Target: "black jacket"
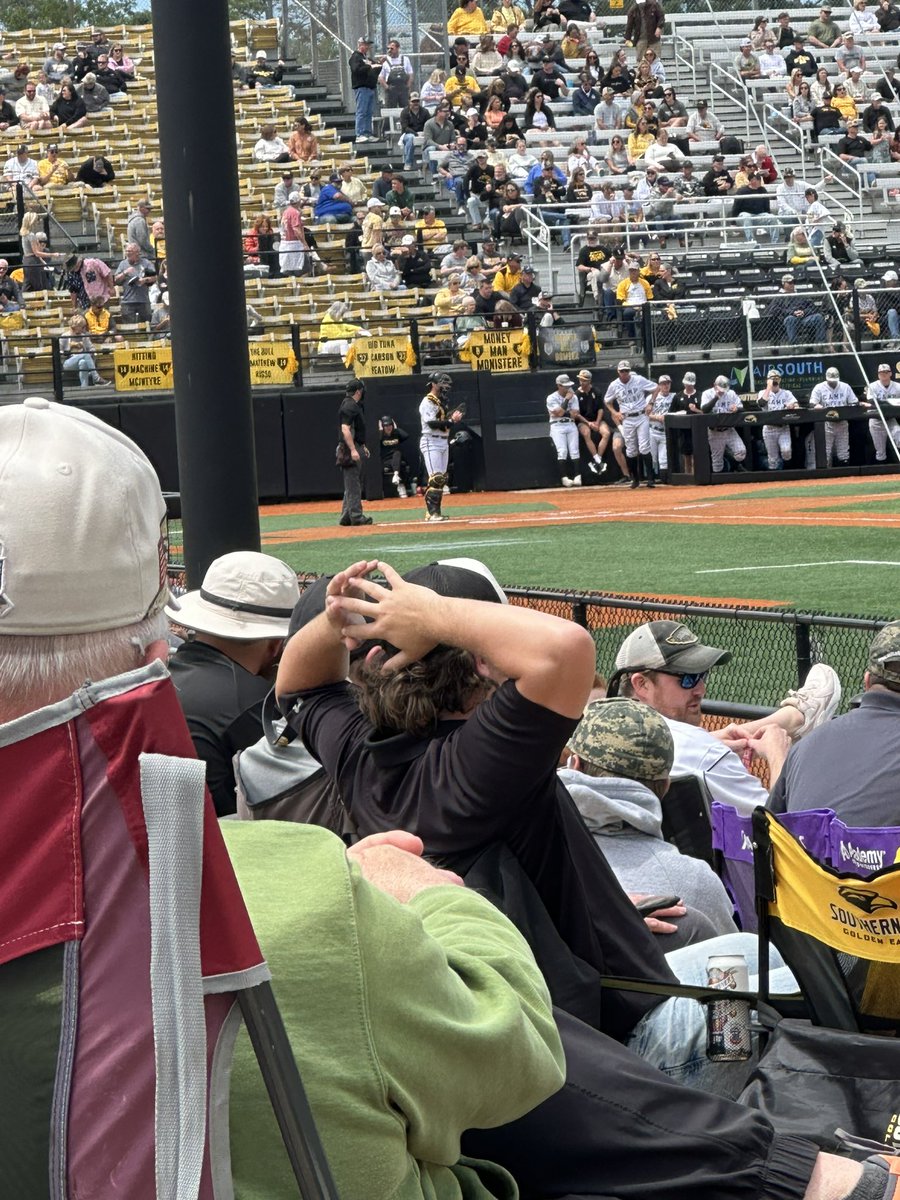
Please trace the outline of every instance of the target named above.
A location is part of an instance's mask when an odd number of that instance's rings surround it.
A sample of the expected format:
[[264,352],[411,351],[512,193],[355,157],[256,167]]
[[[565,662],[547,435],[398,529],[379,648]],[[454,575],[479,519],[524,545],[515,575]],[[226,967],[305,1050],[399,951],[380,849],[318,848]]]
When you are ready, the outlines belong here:
[[416,134],[423,132],[426,123],[432,115],[421,103],[417,112],[408,106],[401,109],[399,119],[402,134],[409,132]]
[[375,89],[380,69],[379,67],[369,64],[363,54],[357,50],[352,53],[348,61],[351,73],[351,86],[355,89],[361,87]]

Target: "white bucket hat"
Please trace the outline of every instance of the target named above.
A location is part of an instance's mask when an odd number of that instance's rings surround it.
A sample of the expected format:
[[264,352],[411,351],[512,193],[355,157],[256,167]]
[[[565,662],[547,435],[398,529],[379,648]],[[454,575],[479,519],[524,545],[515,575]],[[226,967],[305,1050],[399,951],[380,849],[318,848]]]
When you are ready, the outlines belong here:
[[126,436],[85,411],[31,396],[21,403],[0,406],[0,634],[38,636],[91,633],[121,628],[159,612],[168,597],[166,571],[165,506],[156,473],[143,452]]
[[281,560],[259,552],[237,551],[222,556],[211,563],[200,588],[170,601],[165,610],[170,619],[179,625],[197,632],[242,641],[286,637],[292,611],[300,595],[296,573]]

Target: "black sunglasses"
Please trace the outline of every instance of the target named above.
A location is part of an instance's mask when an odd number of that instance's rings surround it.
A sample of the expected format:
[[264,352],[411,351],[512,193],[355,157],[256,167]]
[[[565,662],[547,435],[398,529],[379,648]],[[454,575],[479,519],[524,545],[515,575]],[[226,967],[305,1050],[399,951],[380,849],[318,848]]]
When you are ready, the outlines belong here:
[[679,679],[681,688],[688,691],[707,679],[708,671],[697,673],[683,673],[672,671],[666,671],[657,669],[657,673],[671,676]]

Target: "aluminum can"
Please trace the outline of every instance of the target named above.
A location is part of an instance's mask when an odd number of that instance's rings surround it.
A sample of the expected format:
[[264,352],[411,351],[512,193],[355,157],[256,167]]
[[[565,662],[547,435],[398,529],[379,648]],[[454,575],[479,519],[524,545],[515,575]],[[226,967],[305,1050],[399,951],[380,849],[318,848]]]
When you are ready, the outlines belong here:
[[[749,1001],[726,999],[707,1004],[707,1057],[712,1061],[722,1062],[745,1061],[752,1056],[752,1044]],[[707,964],[708,986],[715,989],[741,991],[749,991],[749,973],[744,955],[722,955],[710,957]]]

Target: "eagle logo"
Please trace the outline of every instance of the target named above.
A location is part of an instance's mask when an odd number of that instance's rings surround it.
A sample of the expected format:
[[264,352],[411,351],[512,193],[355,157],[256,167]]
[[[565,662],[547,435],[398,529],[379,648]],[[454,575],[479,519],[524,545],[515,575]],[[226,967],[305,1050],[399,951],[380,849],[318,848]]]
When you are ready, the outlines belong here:
[[746,414],[745,419],[746,423],[750,424],[754,424],[757,422],[757,418],[755,414],[749,413],[751,414]]
[[894,900],[884,896],[871,889],[849,885],[845,885],[838,888],[838,892],[844,900],[869,914],[873,913],[881,909],[897,909],[897,905]]

